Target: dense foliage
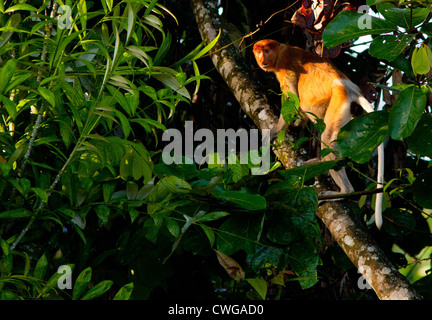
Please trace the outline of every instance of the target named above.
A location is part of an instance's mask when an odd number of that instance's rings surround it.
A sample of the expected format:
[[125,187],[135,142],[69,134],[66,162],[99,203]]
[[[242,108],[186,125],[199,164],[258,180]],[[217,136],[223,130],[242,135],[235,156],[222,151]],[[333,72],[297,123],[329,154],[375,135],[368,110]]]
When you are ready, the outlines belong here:
[[[205,298],[278,299],[293,296],[330,297],[373,297],[373,293],[363,294],[357,283],[359,275],[339,247],[330,241],[315,215],[318,205],[318,194],[308,183],[318,174],[328,171],[335,163],[318,164],[307,169],[276,170],[276,164],[267,175],[251,175],[252,164],[241,164],[237,155],[232,154],[234,164],[167,164],[162,161],[162,132],[173,126],[183,133],[185,120],[195,119],[198,127],[219,128],[251,125],[242,116],[234,117],[235,99],[223,86],[206,55],[214,44],[205,45],[198,37],[193,17],[184,1],[86,1],[58,1],[61,16],[50,2],[37,1],[0,3],[0,139],[0,299],[122,299]],[[428,157],[432,157],[431,80],[432,55],[429,40],[432,35],[430,6],[423,1],[395,4],[391,1],[368,1],[383,17],[372,19],[372,28],[359,30],[357,22],[364,14],[343,10],[326,28],[322,38],[329,48],[365,35],[374,35],[369,51],[355,58],[359,61],[380,61],[387,75],[398,69],[403,75],[403,81],[393,85],[375,83],[378,90],[388,90],[397,95],[393,104],[376,113],[360,116],[348,124],[341,133],[341,154],[354,162],[347,161],[357,182],[356,189],[371,189],[376,183],[364,173],[377,145],[384,141],[400,142],[404,166],[389,171],[385,188],[387,201],[384,226],[377,237],[393,262],[405,272],[427,299],[431,286],[429,273],[410,275],[416,266],[409,255],[430,265],[429,254],[432,243],[430,221],[432,173]],[[235,41],[248,32],[247,10],[256,16],[277,11],[275,1],[257,1],[257,6],[236,1],[219,4],[227,12],[226,19],[242,31],[232,33]],[[370,204],[372,196],[363,195],[359,203],[349,203],[359,220],[374,234]],[[344,294],[332,291],[348,273],[353,283]]]

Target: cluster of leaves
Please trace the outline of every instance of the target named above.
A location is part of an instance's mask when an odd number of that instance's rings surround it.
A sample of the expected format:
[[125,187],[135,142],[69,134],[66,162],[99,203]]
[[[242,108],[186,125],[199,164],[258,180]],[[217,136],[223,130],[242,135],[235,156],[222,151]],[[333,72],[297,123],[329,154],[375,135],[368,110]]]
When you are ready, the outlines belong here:
[[[386,89],[394,91],[399,95],[390,110],[383,110],[358,117],[349,123],[341,132],[339,136],[341,153],[360,163],[364,163],[369,160],[374,149],[390,136],[393,140],[400,140],[407,139],[409,149],[414,155],[432,157],[432,149],[429,141],[432,134],[430,124],[432,120],[429,112],[428,99],[432,91],[431,77],[432,59],[432,51],[428,45],[432,32],[431,24],[427,20],[431,13],[430,8],[408,6],[400,8],[390,2],[374,1],[370,0],[368,5],[376,5],[376,10],[385,18],[382,19],[350,11],[343,12],[337,16],[327,28],[323,36],[326,45],[331,46],[356,38],[360,35],[375,35],[369,49],[369,53],[373,56],[387,62],[389,68],[397,68],[412,80],[412,83],[400,83]],[[424,198],[431,190],[415,188],[413,190],[416,200]],[[359,21],[364,18],[369,19],[370,26],[363,29],[359,29]],[[425,208],[432,208],[432,203],[420,201],[419,204]],[[430,184],[421,177],[416,182],[424,181],[425,185]]]
[[[298,280],[302,288],[309,288],[317,282],[318,246],[319,233],[314,216],[318,198],[313,188],[301,188],[297,177],[269,186],[262,177],[250,175],[250,167],[239,163],[227,166],[213,165],[199,169],[194,165],[167,165],[162,162],[160,150],[156,149],[157,129],[166,129],[165,123],[180,102],[190,102],[190,87],[196,92],[205,76],[200,75],[196,60],[208,52],[217,39],[205,47],[202,43],[179,61],[170,62],[171,35],[165,32],[161,18],[164,14],[175,20],[168,10],[154,1],[102,1],[98,3],[82,1],[61,3],[64,13],[56,19],[50,16],[52,8],[44,4],[39,8],[23,3],[0,8],[1,33],[0,103],[2,116],[0,126],[0,237],[2,253],[0,261],[0,299],[94,299],[100,297],[119,299],[147,298],[165,286],[176,265],[187,263],[186,254],[216,257],[212,249],[228,256],[246,254],[245,276],[261,298],[266,297],[268,272],[276,275],[270,277],[275,285],[283,285],[285,277]],[[192,77],[181,69],[185,63],[192,67]],[[63,281],[73,280],[70,290],[62,285]],[[74,271],[69,275],[62,272],[66,265]]]
[[[368,0],[367,4],[380,14],[380,18],[364,13],[345,11],[339,14],[327,27],[323,34],[324,43],[330,47],[367,35],[372,36],[372,41],[368,50],[370,55],[379,59],[385,63],[389,74],[394,70],[401,70],[403,82],[395,83],[392,87],[376,84],[380,88],[393,92],[397,97],[391,108],[360,116],[354,119],[343,128],[338,136],[340,153],[359,163],[367,162],[378,145],[390,138],[399,141],[406,141],[409,155],[417,157],[419,165],[414,169],[402,170],[400,178],[389,180],[383,189],[389,193],[386,214],[391,223],[384,223],[384,229],[393,235],[402,236],[402,229],[394,226],[410,229],[420,228],[416,213],[422,213],[424,218],[428,218],[432,204],[430,197],[432,181],[430,165],[421,165],[422,160],[430,160],[432,153],[431,139],[432,135],[431,99],[432,87],[432,52],[430,48],[430,40],[432,36],[432,26],[430,19],[432,10],[429,1],[411,1],[407,2],[372,0]],[[410,203],[405,207],[391,208],[390,198],[400,197]],[[430,237],[425,237],[423,246],[430,245]]]
[[[161,17],[172,14],[156,1],[102,1],[97,4],[85,1],[59,1],[64,14],[54,19],[56,9],[44,4],[38,8],[22,3],[0,8],[1,32],[0,55],[3,62],[0,71],[0,95],[2,119],[0,125],[0,207],[2,256],[0,262],[0,299],[43,299],[57,294],[64,297],[89,299],[99,297],[112,287],[113,281],[103,280],[95,285],[91,277],[91,267],[85,267],[86,260],[73,255],[76,234],[80,240],[78,247],[86,247],[97,238],[97,230],[108,227],[117,217],[127,215],[127,221],[133,222],[141,212],[139,208],[150,192],[148,187],[154,179],[152,153],[143,144],[158,129],[166,129],[163,123],[180,101],[190,101],[190,93],[185,87],[194,83],[197,91],[201,80],[208,78],[200,74],[195,60],[207,53],[213,44],[204,48],[203,43],[170,67],[162,65],[171,45],[171,36],[164,31]],[[57,266],[71,263],[78,266],[78,276],[71,296],[58,288]],[[115,298],[128,299],[134,283],[126,284],[119,282],[114,287],[122,287]],[[186,61],[192,65],[195,75],[189,78],[181,67]],[[98,280],[104,279],[104,272],[97,273]],[[140,141],[131,141],[140,135],[144,136]],[[24,257],[23,261],[12,258],[16,256]],[[144,186],[136,191],[138,182]]]

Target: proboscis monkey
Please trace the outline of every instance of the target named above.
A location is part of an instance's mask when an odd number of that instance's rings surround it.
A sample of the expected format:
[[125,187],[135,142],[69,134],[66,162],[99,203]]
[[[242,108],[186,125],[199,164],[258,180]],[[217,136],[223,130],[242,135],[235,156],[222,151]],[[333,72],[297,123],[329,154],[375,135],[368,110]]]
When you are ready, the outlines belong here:
[[[326,127],[321,136],[321,148],[330,147],[337,150],[336,142],[337,136],[341,128],[352,119],[351,110],[351,102],[359,104],[367,112],[374,112],[373,108],[366,99],[361,95],[360,90],[348,77],[334,67],[328,60],[299,48],[280,43],[274,40],[265,39],[255,43],[253,50],[256,60],[260,68],[268,72],[274,72],[280,84],[282,92],[290,91],[299,97],[300,105],[300,111],[314,122],[314,115],[324,120]],[[326,194],[339,194],[350,193],[354,191],[344,168],[338,171],[330,170],[330,174],[340,189],[340,192],[332,191],[322,192]],[[384,148],[382,143],[378,148],[378,160],[377,187],[383,187],[384,171]],[[382,223],[382,193],[377,193],[375,207],[375,223],[380,230]],[[276,126],[271,129],[272,138],[287,125],[281,114]],[[334,160],[336,156],[333,152],[324,157],[322,161]],[[319,161],[319,159],[313,159],[307,163]]]

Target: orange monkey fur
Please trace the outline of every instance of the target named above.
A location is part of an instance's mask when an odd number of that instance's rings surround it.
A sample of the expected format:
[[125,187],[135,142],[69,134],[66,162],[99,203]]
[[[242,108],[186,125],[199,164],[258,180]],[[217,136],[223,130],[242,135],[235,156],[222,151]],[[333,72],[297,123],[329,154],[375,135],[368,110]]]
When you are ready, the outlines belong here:
[[[336,141],[339,130],[352,118],[350,110],[351,102],[357,102],[366,112],[373,112],[374,110],[367,100],[362,96],[358,87],[350,81],[348,77],[334,67],[328,60],[299,48],[280,43],[274,40],[265,39],[255,43],[253,50],[256,60],[260,68],[268,72],[274,72],[283,92],[291,91],[299,97],[300,105],[300,111],[305,114],[314,122],[314,117],[310,113],[314,114],[319,118],[324,120],[326,127],[321,136],[322,148],[327,147],[337,148]],[[338,171],[330,170],[331,175],[340,189],[340,192],[324,192],[328,194],[349,193],[354,191],[344,168]],[[384,168],[383,161],[384,153],[382,143],[378,148],[378,187],[382,186]],[[382,192],[376,195],[375,220],[378,228],[382,227]],[[285,127],[286,123],[281,115],[277,124],[271,131],[272,138]],[[323,160],[334,160],[336,156],[332,153],[323,158]],[[312,159],[309,163],[318,161],[318,159]]]

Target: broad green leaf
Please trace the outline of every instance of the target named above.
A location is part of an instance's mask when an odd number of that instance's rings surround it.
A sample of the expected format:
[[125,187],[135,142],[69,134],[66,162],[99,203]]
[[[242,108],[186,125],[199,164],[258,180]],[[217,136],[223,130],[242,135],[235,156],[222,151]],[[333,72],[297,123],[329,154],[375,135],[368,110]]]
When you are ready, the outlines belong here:
[[266,199],[260,195],[257,194],[247,193],[239,191],[228,191],[214,190],[212,194],[219,200],[225,200],[234,203],[243,208],[247,210],[264,210],[267,206]]
[[5,108],[7,112],[12,119],[16,119],[15,118],[17,114],[17,105],[7,97],[2,95],[0,95],[0,101]]
[[152,76],[170,88],[176,92],[177,92],[189,100],[191,99],[190,93],[188,91],[185,87],[181,85],[174,75],[167,73],[157,73],[153,74],[152,75]]
[[377,4],[377,10],[383,15],[386,20],[391,22],[394,24],[404,28],[408,30],[416,26],[425,20],[428,15],[429,11],[427,8],[398,8],[394,4],[386,2],[388,3],[381,3]]
[[[13,14],[12,14],[4,26],[4,27],[14,29],[19,25],[21,21],[21,17],[20,13],[15,13]],[[3,31],[1,35],[0,36],[0,47],[1,47],[8,42],[14,31],[8,31],[10,30],[6,31]]]
[[414,35],[405,34],[401,33],[396,35],[382,35],[375,37],[370,46],[369,51],[370,55],[379,59],[384,59],[388,61],[392,61],[398,57],[405,49],[410,43],[414,37]]
[[407,141],[410,151],[416,154],[426,156],[432,158],[432,115],[423,113],[412,135],[407,138]]
[[338,149],[341,154],[346,157],[349,157],[356,162],[360,163],[364,163],[370,160],[372,152],[384,141],[389,134],[388,121],[389,115],[387,111],[378,111],[376,112],[367,113],[353,119],[341,129],[338,135]]
[[53,92],[46,88],[42,87],[38,87],[38,90],[39,92],[46,101],[53,107],[55,107],[55,96]]
[[132,293],[134,286],[133,282],[132,282],[128,284],[127,284],[120,288],[120,289],[113,298],[113,300],[129,300],[130,297]]
[[[432,23],[427,23],[429,24],[423,24],[422,28],[420,30],[421,32],[426,33],[430,38],[432,35]],[[432,11],[432,8],[431,9]]]
[[4,255],[6,256],[10,255],[11,252],[9,244],[4,240],[0,238],[0,246],[2,250]]
[[113,281],[109,280],[105,280],[103,281],[102,281],[92,288],[80,299],[83,300],[91,300],[96,298],[102,295],[107,291],[109,290],[113,283]]
[[296,243],[292,245],[289,249],[288,256],[290,264],[294,272],[298,275],[299,279],[298,279],[301,286],[304,289],[310,288],[318,282],[317,271],[317,266],[319,263],[319,257],[317,247],[313,239],[303,238],[302,241]]
[[431,67],[432,61],[432,51],[427,45],[423,44],[418,48],[414,48],[412,55],[411,62],[412,68],[415,75],[420,74],[427,74],[429,71]]
[[25,11],[32,11],[37,12],[38,10],[34,6],[27,4],[26,4],[22,3],[24,4],[19,4],[8,7],[5,11],[5,13],[8,13],[22,10]]
[[213,228],[207,227],[207,226],[203,224],[199,224],[199,225],[206,235],[209,241],[210,245],[210,247],[213,247],[216,239],[215,232],[211,229]]
[[398,208],[388,208],[385,212],[386,219],[385,220],[383,226],[384,231],[388,233],[393,236],[404,236],[407,230],[415,230],[416,225],[416,221],[415,217],[412,213],[405,210],[402,210]]
[[172,193],[189,193],[192,189],[189,183],[186,182],[186,181],[175,176],[167,176],[160,180],[157,184],[157,185],[162,186],[168,191]]
[[268,268],[269,263],[274,266],[279,270],[285,269],[287,265],[287,247],[265,246],[261,246],[257,248],[254,254],[247,256],[247,263],[256,274],[262,271],[262,269]]
[[413,85],[404,89],[399,95],[392,107],[389,114],[389,125],[391,137],[396,140],[401,140],[411,135],[413,132],[425,109],[426,103],[426,97],[421,89]]
[[278,245],[287,245],[291,244],[298,239],[299,236],[301,235],[296,225],[296,221],[294,218],[297,212],[291,208],[286,208],[284,214],[278,215],[275,219],[276,221],[271,221],[268,227],[267,237],[274,243]]
[[0,70],[0,94],[3,94],[8,93],[4,91],[5,89],[15,72],[17,63],[15,59],[10,59],[6,61],[6,62]]
[[284,119],[287,123],[290,123],[294,121],[298,115],[299,114],[298,110],[300,105],[299,99],[295,94],[290,91],[288,91],[286,96],[284,95],[282,99],[281,113]]
[[414,182],[412,186],[412,192],[417,203],[425,208],[432,209],[432,167],[430,167],[419,175]]
[[106,224],[108,221],[110,210],[108,206],[104,205],[99,205],[94,208],[94,209],[97,215],[101,220],[103,224]]
[[264,216],[261,214],[250,214],[245,214],[233,215],[226,220],[220,227],[217,234],[217,249],[229,256],[238,251],[243,250],[250,254],[254,254],[261,234],[264,220]]
[[267,292],[267,283],[264,279],[260,278],[248,278],[250,279],[245,279],[257,292],[263,301],[265,299]]
[[[326,47],[331,48],[348,41],[359,38],[361,36],[375,34],[381,34],[394,31],[398,28],[393,23],[373,17],[368,14],[364,14],[349,10],[340,13],[327,25],[323,33],[323,40]],[[371,27],[362,29],[360,28],[362,19],[366,19],[370,19]]]
[[0,219],[10,219],[25,218],[30,217],[34,215],[34,213],[28,210],[23,208],[18,208],[20,209],[16,209],[8,210],[0,212]]
[[42,201],[47,202],[48,200],[48,195],[45,190],[44,190],[40,188],[31,188],[31,189]]
[[79,299],[88,288],[88,286],[92,276],[92,271],[91,267],[88,267],[81,272],[74,283],[72,295],[72,299],[75,300]]
[[48,262],[45,254],[43,254],[39,259],[35,267],[34,273],[34,277],[40,279],[44,279],[48,266]]

